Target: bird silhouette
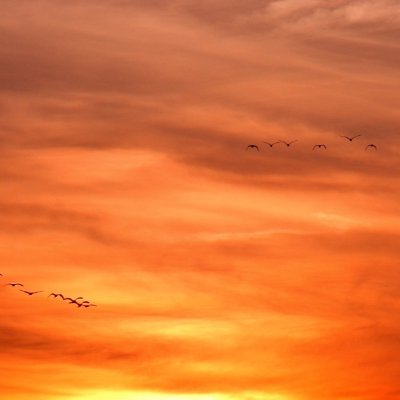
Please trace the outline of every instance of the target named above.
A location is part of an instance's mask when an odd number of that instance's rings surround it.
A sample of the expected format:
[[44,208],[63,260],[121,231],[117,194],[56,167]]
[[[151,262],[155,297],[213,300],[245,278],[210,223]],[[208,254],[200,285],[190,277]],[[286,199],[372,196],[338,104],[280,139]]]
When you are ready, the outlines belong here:
[[[80,298],[74,299],[70,299],[71,300],[67,303],[71,304],[75,304],[79,307],[80,307],[85,303],[80,303],[76,300],[80,299],[84,299],[81,297]],[[70,298],[67,298],[65,299],[69,299]]]
[[80,303],[76,301],[72,301],[68,303],[71,304],[76,304],[78,308],[79,306],[79,308],[85,305],[83,304],[85,303]]
[[14,287],[19,286],[23,287],[25,285],[18,283],[10,283],[5,286],[10,286]]
[[263,144],[264,143],[268,145],[272,148],[273,146],[279,143],[280,143],[280,141],[272,143],[266,142],[264,140]]
[[377,150],[377,146],[373,144],[368,144],[365,149],[366,150],[369,148],[375,148],[373,149]]
[[349,137],[345,135],[341,135],[341,137],[345,138],[351,142],[356,138],[361,136],[361,134],[359,134],[352,137]]
[[83,304],[81,305],[85,307],[85,308],[97,306],[96,307],[98,306],[95,304]]
[[314,144],[313,150],[316,148],[322,148],[327,149],[327,146],[324,144],[316,144],[315,146]]
[[53,296],[55,298],[60,297],[64,300],[65,300],[65,296],[64,298],[63,294],[59,293],[52,293],[47,297],[51,297]]
[[21,290],[20,291],[25,293],[30,296],[34,295],[32,294],[36,294],[42,292],[44,291],[36,291],[32,292],[24,290],[19,289]]
[[74,299],[73,299],[70,297],[66,297],[62,300],[70,300],[71,302],[75,302],[80,299],[83,299],[83,297],[78,297]]
[[93,304],[88,301],[85,301],[80,303],[76,301],[72,301],[68,303],[73,304],[74,304],[79,308],[83,306],[83,307],[87,308],[93,306],[98,306],[94,304]]
[[258,146],[253,144],[249,144],[246,149],[248,150],[250,148],[255,148],[259,153],[259,147]]
[[282,141],[279,142],[283,143],[288,147],[295,142],[299,141],[298,140],[294,140],[290,142]]

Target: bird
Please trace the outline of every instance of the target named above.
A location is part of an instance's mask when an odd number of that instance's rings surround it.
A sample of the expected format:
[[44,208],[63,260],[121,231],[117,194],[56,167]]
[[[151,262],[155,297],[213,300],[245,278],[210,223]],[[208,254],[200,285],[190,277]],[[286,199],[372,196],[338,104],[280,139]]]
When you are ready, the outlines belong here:
[[293,143],[298,141],[296,140],[293,141],[290,142],[282,141],[279,142],[283,143],[288,147]]
[[253,148],[255,148],[259,153],[259,147],[258,146],[253,144],[249,144],[246,149]]
[[356,138],[361,136],[361,134],[359,134],[352,137],[349,137],[345,135],[341,135],[341,137],[343,137],[350,141],[351,142]]
[[76,301],[71,301],[70,304],[76,304],[78,308],[82,307],[82,306],[86,308],[93,306],[97,306],[98,305],[92,304],[88,301],[83,301],[85,302],[80,303]]
[[375,148],[373,149],[377,150],[377,146],[373,144],[368,144],[365,149],[366,150],[369,148]]
[[78,297],[74,299],[73,299],[70,297],[66,297],[62,300],[70,300],[70,302],[75,302],[80,299],[83,299],[83,297]]
[[64,300],[65,300],[65,296],[64,298],[63,294],[59,293],[52,293],[47,297],[49,297],[53,296],[55,298],[60,297]]
[[68,303],[72,304],[76,304],[79,308],[85,305],[84,303],[80,303],[76,301],[72,301]]
[[79,303],[75,300],[71,299],[71,301],[69,301],[69,304],[78,304],[76,305],[81,304]]
[[65,298],[67,299],[65,300],[70,299],[69,304],[75,304],[79,307],[80,307],[85,303],[80,303],[76,300],[80,299],[84,299],[81,297],[80,297],[76,299]]
[[263,142],[271,147],[271,148],[276,144],[280,143],[280,141],[272,143],[266,142],[265,141]]
[[24,285],[20,283],[10,283],[5,286],[10,286],[14,287],[19,286],[23,287]]
[[324,144],[316,144],[315,146],[314,144],[313,150],[316,148],[322,148],[327,149],[327,146]]
[[21,290],[20,291],[25,293],[30,296],[34,295],[32,294],[36,294],[42,292],[44,291],[38,291],[32,292],[24,290],[19,289]]

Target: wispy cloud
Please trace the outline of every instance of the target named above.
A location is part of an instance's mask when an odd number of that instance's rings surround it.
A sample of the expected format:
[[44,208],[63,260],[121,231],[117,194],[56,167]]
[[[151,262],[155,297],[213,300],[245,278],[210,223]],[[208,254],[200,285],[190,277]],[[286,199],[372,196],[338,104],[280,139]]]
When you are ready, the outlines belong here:
[[[398,27],[400,8],[395,0],[278,1],[153,1],[121,0],[53,2],[42,0],[35,2],[2,2],[0,101],[0,219],[2,284],[15,279],[44,293],[31,298],[7,286],[0,288],[1,306],[0,333],[2,353],[0,386],[9,398],[72,398],[81,395],[122,390],[127,393],[154,392],[168,395],[215,394],[234,400],[257,398],[272,394],[286,399],[392,399],[398,395],[397,340],[399,236],[398,141]],[[46,296],[55,289],[94,300],[99,307],[84,311]],[[263,141],[297,140],[289,149],[281,143],[270,149]],[[260,153],[245,149],[250,142],[260,145]],[[311,150],[316,142],[328,145],[326,151]],[[376,143],[378,152],[364,151],[368,143]],[[351,143],[340,136],[362,134]]]

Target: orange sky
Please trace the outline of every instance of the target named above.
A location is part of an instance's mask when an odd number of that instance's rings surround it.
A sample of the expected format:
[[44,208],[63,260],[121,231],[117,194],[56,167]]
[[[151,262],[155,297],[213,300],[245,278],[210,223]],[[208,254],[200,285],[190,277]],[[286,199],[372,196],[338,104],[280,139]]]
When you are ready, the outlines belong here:
[[[391,400],[400,399],[399,333],[400,247],[399,123],[400,119],[399,65],[400,7],[397,0],[217,0],[73,0],[0,1],[0,182],[0,282],[0,394],[8,400]],[[98,307],[82,309],[46,296],[53,291],[92,300]],[[31,297],[5,284],[22,281],[26,289],[45,291]],[[281,144],[270,149],[261,142],[298,139],[289,149]],[[259,144],[261,153],[245,149],[249,143]],[[328,150],[311,150],[315,143],[326,143]],[[351,143],[339,136],[363,134]],[[376,143],[378,152],[363,150],[368,143]]]

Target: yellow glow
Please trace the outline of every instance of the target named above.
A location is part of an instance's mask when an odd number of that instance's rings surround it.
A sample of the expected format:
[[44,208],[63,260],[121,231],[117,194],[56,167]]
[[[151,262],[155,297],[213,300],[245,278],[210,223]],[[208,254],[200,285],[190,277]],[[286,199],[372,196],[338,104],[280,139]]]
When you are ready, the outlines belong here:
[[137,399],[144,400],[288,400],[293,399],[286,396],[277,394],[270,394],[258,392],[245,392],[238,394],[221,394],[217,393],[211,394],[179,394],[139,391],[92,391],[69,398],[71,400],[133,400]]

